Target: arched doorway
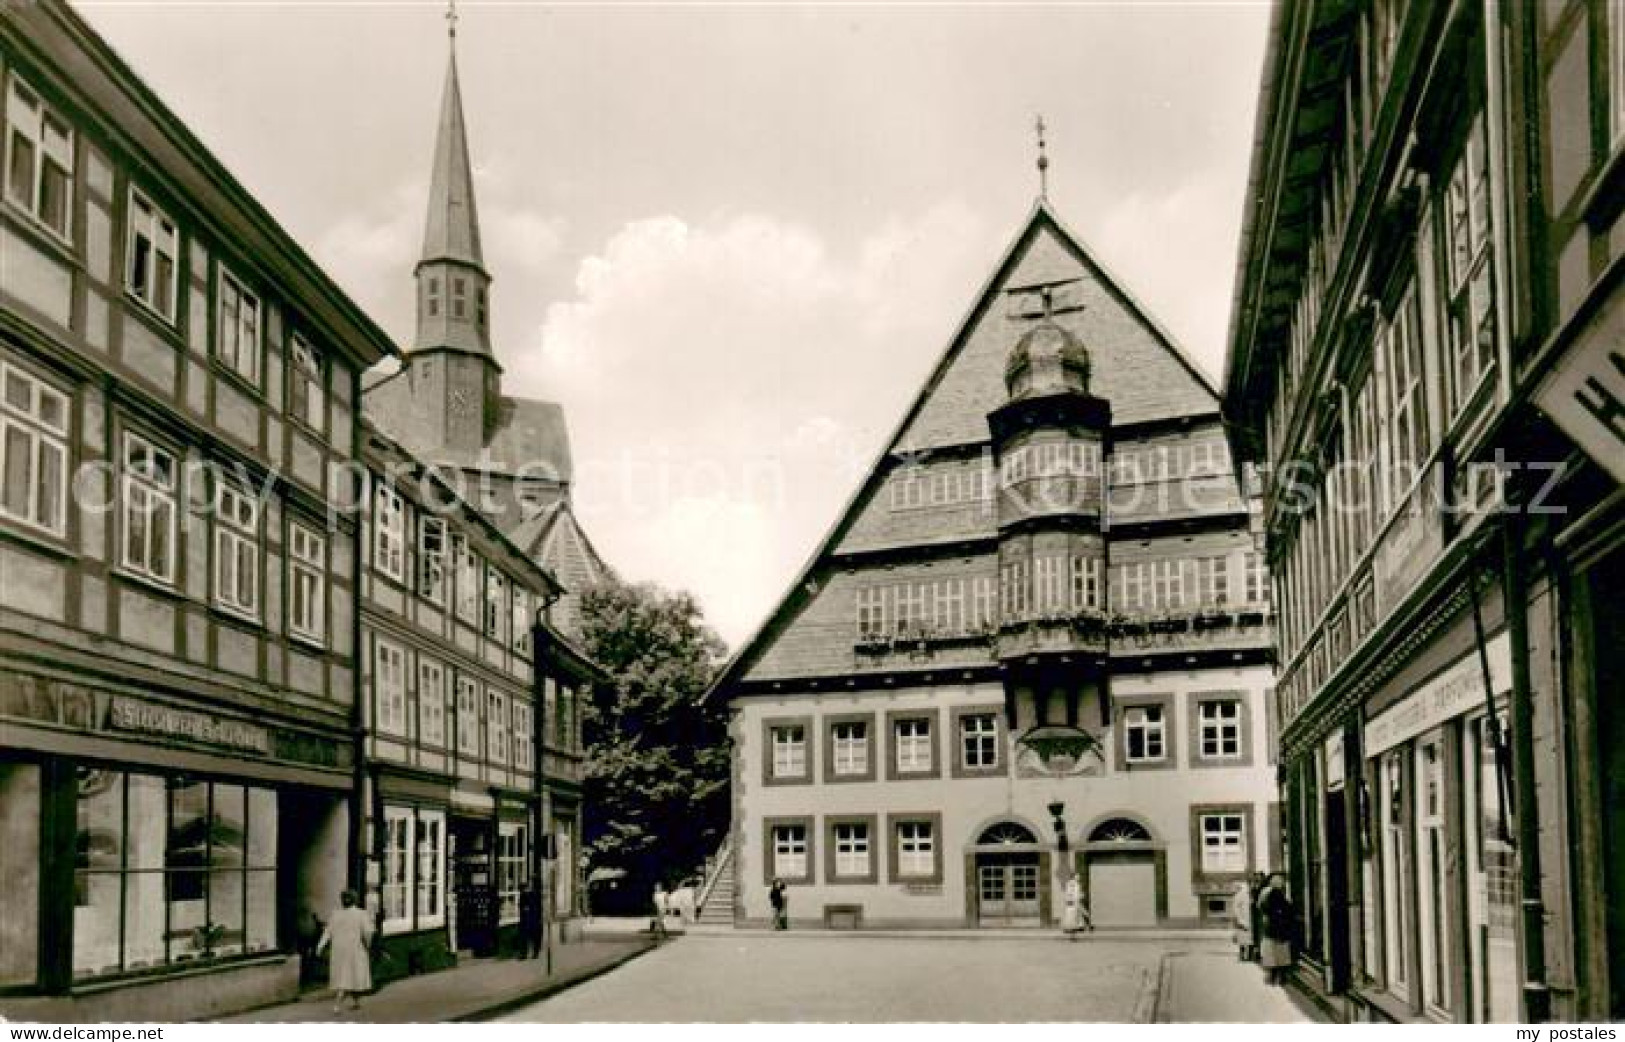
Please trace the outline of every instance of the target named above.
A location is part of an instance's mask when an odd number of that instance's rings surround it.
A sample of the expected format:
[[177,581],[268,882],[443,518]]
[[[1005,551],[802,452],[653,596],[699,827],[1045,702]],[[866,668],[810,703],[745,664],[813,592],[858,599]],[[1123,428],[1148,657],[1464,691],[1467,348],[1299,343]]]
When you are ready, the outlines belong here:
[[1047,918],[1048,892],[1048,855],[1041,847],[1035,834],[1022,823],[1001,820],[988,827],[978,836],[971,855],[973,867],[970,884],[974,923],[984,926],[1041,926]]
[[1098,927],[1154,927],[1166,914],[1166,880],[1162,849],[1145,825],[1131,816],[1106,817],[1091,828],[1079,853],[1082,880],[1093,924]]

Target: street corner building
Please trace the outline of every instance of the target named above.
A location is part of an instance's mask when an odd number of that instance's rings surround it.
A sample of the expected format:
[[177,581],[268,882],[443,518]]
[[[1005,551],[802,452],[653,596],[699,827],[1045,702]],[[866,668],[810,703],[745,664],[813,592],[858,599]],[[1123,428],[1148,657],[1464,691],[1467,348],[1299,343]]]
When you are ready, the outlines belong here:
[[[0,576],[0,874],[9,886],[0,928],[0,1008],[6,1015],[61,1022],[198,1020],[294,998],[318,962],[309,956],[322,922],[349,886],[381,921],[380,979],[517,947],[520,892],[540,882],[556,937],[579,905],[580,705],[603,677],[549,608],[568,592],[550,571],[556,564],[584,585],[607,571],[571,517],[562,415],[509,447],[509,468],[537,457],[556,478],[514,494],[540,498],[527,513],[485,496],[464,472],[412,454],[389,433],[391,410],[364,402],[367,369],[398,355],[394,346],[68,5],[51,0],[7,7],[0,22]],[[480,265],[454,67],[442,121],[422,279],[446,279],[450,321],[418,338],[428,360],[470,359],[485,386],[457,415],[509,415],[483,335],[486,299],[462,281]],[[455,232],[433,210],[461,191],[469,222]]]
[[1281,4],[1272,24],[1241,250],[1225,394],[1239,457],[1263,465],[1264,523],[1280,622],[1278,700],[1287,862],[1303,923],[1295,984],[1337,1018],[1424,1023],[1621,1019],[1625,1013],[1625,723],[1618,678],[1624,673],[1625,401],[1625,13],[1617,3],[1371,2]]
[[770,882],[785,881],[793,927],[1038,927],[1060,923],[1066,880],[1077,877],[1097,928],[1214,924],[1228,917],[1233,883],[1274,863],[1273,775],[1267,732],[1271,616],[1262,557],[1220,426],[1217,391],[1040,199],[1003,255],[889,444],[782,603],[727,668],[712,694],[729,700],[734,744],[733,825],[728,845],[735,923],[768,922]]
[[338,484],[357,458],[361,371],[395,348],[84,23],[60,3],[9,6],[0,22],[6,176],[0,206],[0,420],[5,479],[0,509],[0,868],[8,890],[0,926],[0,989],[51,996],[6,1006],[41,1019],[173,1020],[239,1008],[294,994],[300,963],[288,957],[301,907],[334,908],[348,877],[355,755],[359,520]]

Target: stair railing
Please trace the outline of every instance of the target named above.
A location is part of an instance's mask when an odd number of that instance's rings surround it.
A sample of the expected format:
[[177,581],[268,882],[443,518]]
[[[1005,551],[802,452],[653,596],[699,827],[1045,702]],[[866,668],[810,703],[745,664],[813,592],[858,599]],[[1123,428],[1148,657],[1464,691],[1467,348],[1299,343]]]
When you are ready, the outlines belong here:
[[706,877],[701,890],[696,899],[695,906],[695,914],[698,915],[704,908],[718,880],[729,866],[732,855],[731,832],[723,838],[716,854],[710,859],[711,863],[707,865]]

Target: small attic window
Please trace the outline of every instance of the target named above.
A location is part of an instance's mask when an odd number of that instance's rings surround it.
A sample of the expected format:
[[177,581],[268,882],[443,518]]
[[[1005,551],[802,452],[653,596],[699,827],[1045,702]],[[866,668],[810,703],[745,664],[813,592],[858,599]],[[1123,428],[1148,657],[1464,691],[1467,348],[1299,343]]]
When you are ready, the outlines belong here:
[[432,276],[427,279],[426,288],[426,313],[432,317],[439,315],[440,305],[440,286],[438,278]]

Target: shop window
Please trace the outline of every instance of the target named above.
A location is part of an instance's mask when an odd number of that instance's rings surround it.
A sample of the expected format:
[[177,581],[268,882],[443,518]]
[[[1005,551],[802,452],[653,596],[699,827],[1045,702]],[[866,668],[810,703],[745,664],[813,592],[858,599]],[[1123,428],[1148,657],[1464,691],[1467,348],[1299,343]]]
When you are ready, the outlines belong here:
[[499,921],[503,924],[515,923],[519,921],[521,895],[529,883],[530,873],[529,828],[526,824],[514,822],[502,822],[499,827],[498,844],[498,881]]
[[77,771],[77,826],[75,850],[73,965],[76,978],[191,964],[195,961],[271,950],[275,946],[276,906],[277,797],[273,790],[173,777],[84,768]]
[[13,73],[7,98],[6,121],[10,128],[6,184],[7,198],[64,241],[71,238],[72,193],[74,169],[74,131],[67,120]]
[[292,634],[319,643],[326,642],[325,600],[326,582],[326,539],[307,526],[293,522],[289,526],[288,566],[289,570],[289,627]]
[[0,515],[57,536],[66,535],[68,397],[53,386],[14,365],[0,361],[0,457]]
[[390,934],[444,926],[446,831],[444,812],[438,810],[387,805],[384,809],[380,900],[384,933]]
[[129,194],[128,239],[125,284],[129,295],[167,322],[173,325],[176,317],[176,290],[179,252],[179,234],[176,224],[140,190],[132,186]]
[[134,574],[165,584],[172,584],[175,578],[177,464],[174,455],[134,432],[125,432],[121,488],[122,567]]
[[259,610],[258,570],[259,566],[258,503],[246,492],[221,482],[217,487],[215,526],[215,599],[217,604],[243,616],[257,619]]
[[1397,751],[1384,756],[1380,770],[1381,860],[1385,979],[1389,991],[1403,999],[1409,996],[1410,925],[1405,896],[1409,876],[1406,835],[1408,813],[1404,755]]
[[221,268],[217,289],[216,356],[226,367],[246,381],[258,387],[260,374],[260,301],[235,278]]
[[1450,951],[1452,941],[1449,929],[1446,858],[1444,749],[1440,738],[1416,746],[1415,778],[1416,812],[1416,851],[1418,874],[1418,914],[1421,921],[1417,933],[1421,947],[1422,995],[1427,1007],[1446,1013],[1449,1005]]

